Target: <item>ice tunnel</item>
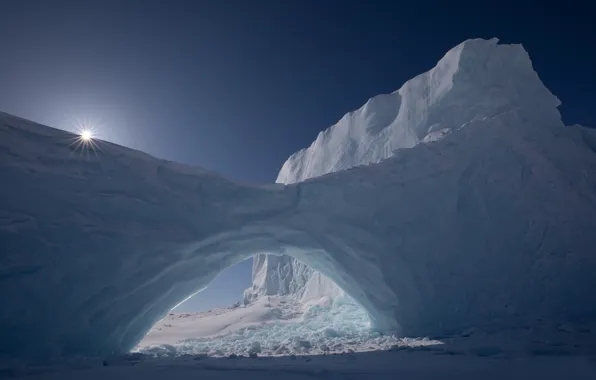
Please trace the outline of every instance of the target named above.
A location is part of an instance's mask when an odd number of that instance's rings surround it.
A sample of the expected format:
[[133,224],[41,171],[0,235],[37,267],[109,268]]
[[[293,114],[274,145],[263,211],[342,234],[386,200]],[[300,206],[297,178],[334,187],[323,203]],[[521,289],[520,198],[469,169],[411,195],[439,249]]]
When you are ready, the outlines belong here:
[[24,357],[47,355],[91,355],[127,351],[173,306],[211,280],[219,271],[255,253],[268,252],[290,255],[327,275],[367,310],[375,327],[408,335],[427,335],[489,324],[506,324],[534,318],[566,319],[595,316],[596,260],[594,253],[596,220],[595,177],[583,174],[596,168],[596,155],[582,142],[580,129],[555,130],[555,126],[513,128],[515,115],[471,125],[435,144],[417,146],[379,164],[344,171],[293,185],[250,186],[236,183],[204,170],[162,160],[127,148],[101,142],[97,153],[80,158],[70,140],[73,135],[0,113],[0,354]]

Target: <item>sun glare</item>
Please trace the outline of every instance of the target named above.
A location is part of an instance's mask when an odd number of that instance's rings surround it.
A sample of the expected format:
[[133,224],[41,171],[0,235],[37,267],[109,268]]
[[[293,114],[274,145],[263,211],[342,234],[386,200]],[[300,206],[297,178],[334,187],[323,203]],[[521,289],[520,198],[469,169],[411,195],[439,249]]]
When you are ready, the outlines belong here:
[[88,130],[85,130],[81,132],[80,136],[82,140],[87,142],[91,141],[93,137],[92,132]]
[[70,144],[73,148],[73,150],[79,154],[79,157],[90,157],[91,154],[99,159],[100,146],[101,142],[98,132],[97,124],[87,121],[82,121],[80,122],[74,122],[71,131],[75,133]]

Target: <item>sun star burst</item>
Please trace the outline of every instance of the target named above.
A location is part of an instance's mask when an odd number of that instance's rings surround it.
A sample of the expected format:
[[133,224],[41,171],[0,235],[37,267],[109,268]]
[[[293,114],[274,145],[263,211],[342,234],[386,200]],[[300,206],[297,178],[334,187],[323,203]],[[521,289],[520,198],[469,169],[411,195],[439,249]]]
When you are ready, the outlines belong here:
[[90,153],[99,159],[98,151],[101,151],[99,144],[101,142],[97,138],[98,136],[97,131],[93,124],[89,122],[76,122],[74,128],[76,135],[71,143],[76,153],[77,151],[80,158],[86,157],[86,158],[90,157]]
[[91,131],[89,130],[83,130],[80,135],[81,140],[86,141],[84,142],[89,142],[93,139],[93,135]]

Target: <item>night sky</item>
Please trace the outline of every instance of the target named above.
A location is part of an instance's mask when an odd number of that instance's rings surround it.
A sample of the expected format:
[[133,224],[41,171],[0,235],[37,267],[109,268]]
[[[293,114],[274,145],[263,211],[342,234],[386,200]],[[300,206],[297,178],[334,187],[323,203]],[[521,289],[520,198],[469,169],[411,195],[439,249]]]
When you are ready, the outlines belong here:
[[[522,43],[529,52],[535,68],[546,85],[563,103],[561,110],[565,123],[596,126],[595,94],[596,82],[596,26],[593,9],[571,2],[536,2],[533,6],[523,2],[387,1],[284,0],[126,1],[0,0],[0,110],[62,129],[74,130],[76,123],[91,122],[102,138],[161,157],[208,168],[231,178],[251,182],[273,182],[281,165],[291,153],[310,144],[318,133],[367,101],[368,97],[397,90],[407,79],[431,68],[451,48],[467,38],[498,37],[502,42]],[[250,278],[249,261],[225,272],[195,301],[203,309],[238,299]]]

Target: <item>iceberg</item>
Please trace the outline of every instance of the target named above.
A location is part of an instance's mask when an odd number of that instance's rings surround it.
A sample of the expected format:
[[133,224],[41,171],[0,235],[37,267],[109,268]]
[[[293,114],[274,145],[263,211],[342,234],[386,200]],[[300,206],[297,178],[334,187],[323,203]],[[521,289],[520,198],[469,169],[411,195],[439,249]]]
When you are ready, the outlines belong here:
[[[395,151],[413,147],[418,144],[436,141],[469,122],[493,117],[507,111],[519,109],[523,103],[524,112],[541,112],[533,116],[534,120],[557,121],[560,117],[556,111],[557,99],[548,92],[533,69],[528,55],[521,45],[498,45],[497,38],[489,40],[476,39],[466,41],[449,51],[434,68],[408,81],[394,93],[379,95],[370,99],[360,109],[347,113],[334,125],[319,134],[316,140],[307,148],[296,152],[283,165],[275,182],[287,184],[295,183],[352,167],[379,162],[392,156]],[[332,281],[297,260],[287,256],[275,256],[262,254],[255,257],[253,268],[253,285],[244,292],[244,303],[252,302],[261,296],[278,295],[288,295],[305,302],[325,296],[333,298],[344,293]]]
[[[110,354],[129,351],[175,305],[209,283],[221,270],[256,254],[266,252],[295,258],[327,277],[365,309],[375,329],[411,336],[427,336],[482,326],[500,327],[538,319],[556,322],[596,317],[596,253],[596,133],[580,126],[564,127],[557,109],[559,101],[540,81],[524,49],[518,45],[500,45],[494,40],[470,40],[452,49],[434,70],[409,82],[394,96],[401,98],[397,119],[410,121],[381,128],[387,118],[376,118],[375,128],[363,130],[349,121],[321,134],[312,146],[328,148],[302,150],[281,170],[299,181],[313,170],[328,174],[291,184],[249,185],[237,183],[203,169],[161,160],[131,149],[98,140],[98,153],[80,157],[70,142],[76,136],[6,114],[0,115],[0,355],[24,357]],[[408,139],[390,137],[376,149],[366,150],[370,165],[352,164],[353,152],[342,153],[345,146],[330,142],[369,132],[408,135]],[[428,134],[447,128],[452,132],[419,144]]]

